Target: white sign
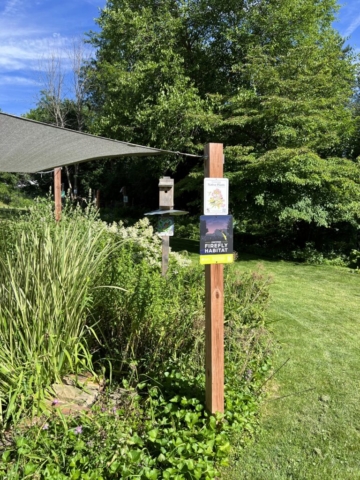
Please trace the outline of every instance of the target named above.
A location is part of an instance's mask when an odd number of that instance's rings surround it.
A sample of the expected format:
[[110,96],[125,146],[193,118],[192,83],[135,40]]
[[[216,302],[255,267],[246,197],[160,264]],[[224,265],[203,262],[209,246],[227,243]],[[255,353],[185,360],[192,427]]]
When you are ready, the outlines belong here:
[[204,178],[204,215],[228,215],[228,201],[229,183],[228,179],[224,178]]

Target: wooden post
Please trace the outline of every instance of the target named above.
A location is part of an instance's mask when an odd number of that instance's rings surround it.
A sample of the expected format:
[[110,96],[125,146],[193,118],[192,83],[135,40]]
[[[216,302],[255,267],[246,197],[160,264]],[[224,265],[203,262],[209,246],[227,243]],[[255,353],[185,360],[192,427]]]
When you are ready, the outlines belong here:
[[100,209],[100,190],[98,190],[100,189],[96,190],[96,208],[99,209]]
[[168,268],[169,256],[169,241],[170,237],[168,236],[163,236],[162,239],[162,276],[165,276]]
[[[205,313],[206,317],[205,324],[205,361],[206,383],[206,408],[212,414],[217,412],[224,413],[224,298],[223,267],[222,263],[213,265],[205,265],[205,286],[206,302]],[[219,178],[223,178],[223,145],[211,143],[205,146],[205,177]]]
[[[159,181],[159,210],[170,210],[174,208],[174,180],[169,177],[162,177]],[[165,276],[168,268],[169,256],[169,236],[163,236],[162,239],[162,276]]]
[[62,204],[61,201],[61,168],[55,168],[54,171],[54,188],[55,210],[55,219],[57,222],[60,221],[61,217]]

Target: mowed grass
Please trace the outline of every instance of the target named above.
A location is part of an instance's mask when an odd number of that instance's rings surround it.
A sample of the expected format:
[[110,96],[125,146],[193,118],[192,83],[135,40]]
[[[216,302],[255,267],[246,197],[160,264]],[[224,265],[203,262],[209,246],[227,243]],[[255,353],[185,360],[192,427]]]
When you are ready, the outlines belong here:
[[[268,386],[269,392],[261,412],[261,430],[255,442],[243,449],[236,449],[232,468],[223,474],[226,479],[278,480],[287,479],[360,479],[360,276],[347,269],[325,266],[312,266],[279,261],[261,261],[265,271],[273,275],[274,281],[271,290],[272,300],[268,318],[269,327],[273,332],[279,348],[274,358],[275,369],[283,365]],[[254,269],[259,261],[242,259],[238,263],[238,269]]]
[[[260,260],[250,256],[240,256],[236,266],[241,270],[255,270],[260,263],[265,272],[274,276],[271,288],[271,303],[268,315],[268,327],[273,333],[278,348],[273,358],[274,368],[279,370],[267,385],[268,393],[261,408],[260,421],[261,428],[254,441],[244,448],[234,446],[233,464],[222,475],[223,480],[333,480],[360,480],[360,276],[348,269],[328,266],[313,266],[281,261]],[[195,262],[196,242],[191,242],[192,256]],[[187,246],[180,242],[182,249]]]

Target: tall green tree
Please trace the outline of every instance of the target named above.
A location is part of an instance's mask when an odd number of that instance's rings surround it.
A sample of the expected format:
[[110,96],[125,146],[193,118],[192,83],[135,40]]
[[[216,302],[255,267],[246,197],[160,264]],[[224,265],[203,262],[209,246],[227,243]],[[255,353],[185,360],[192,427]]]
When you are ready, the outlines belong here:
[[352,105],[352,110],[354,121],[354,128],[352,137],[349,143],[348,152],[348,156],[360,162],[360,71],[357,80],[357,87],[355,93],[353,97],[351,107]]
[[101,31],[92,35],[90,40],[98,53],[89,72],[92,81],[91,96],[98,113],[96,128],[103,133],[118,137],[168,148],[192,148],[206,138],[205,131],[216,137],[216,127],[224,121],[218,133],[226,144],[248,146],[257,154],[279,147],[309,147],[325,154],[334,154],[349,131],[351,118],[347,107],[354,79],[353,57],[332,25],[337,7],[336,0],[241,1],[227,0],[163,0],[113,0],[108,2],[98,21]]
[[[355,57],[332,26],[338,7],[336,0],[148,0],[108,0],[98,20],[101,32],[90,34],[90,41],[96,49],[96,56],[87,71],[90,84],[89,97],[94,113],[92,125],[96,133],[123,140],[175,150],[199,151],[205,141],[223,142],[226,148],[226,169],[239,189],[247,185],[245,198],[239,191],[234,192],[233,212],[249,225],[249,216],[256,214],[257,222],[264,225],[290,225],[296,229],[305,223],[326,229],[346,218],[355,226],[358,213],[347,196],[350,171],[355,175],[351,190],[357,199],[358,184],[355,167],[345,160],[331,160],[345,155],[354,136],[355,122],[351,113],[350,102],[355,83],[356,66]],[[138,178],[140,183],[164,170],[177,167],[177,160],[169,157],[159,164],[130,163],[121,173],[128,178]],[[336,182],[344,188],[336,188],[337,200],[326,201]],[[272,184],[272,168],[280,169],[279,181]],[[293,176],[293,181],[284,182],[287,172]],[[262,173],[262,181],[256,182],[256,174]]]
[[232,68],[241,75],[241,80],[235,93],[229,96],[223,108],[225,129],[231,138],[232,143],[249,147],[247,151],[253,151],[256,157],[266,152],[280,147],[291,148],[307,147],[324,156],[342,154],[344,146],[350,137],[353,126],[349,104],[355,77],[354,55],[348,48],[344,48],[344,41],[331,25],[335,15],[336,2],[331,0],[312,1],[262,2],[253,11],[251,20],[254,39],[242,60]]
[[174,0],[155,1],[130,1],[116,0],[108,2],[98,21],[101,31],[91,36],[91,42],[97,50],[97,57],[88,71],[91,83],[91,97],[96,113],[94,128],[99,132],[119,139],[173,149],[186,148],[194,151],[200,132],[209,128],[206,116],[209,107],[199,93],[187,70],[184,55],[179,46],[183,33],[185,17],[181,14],[183,7]]

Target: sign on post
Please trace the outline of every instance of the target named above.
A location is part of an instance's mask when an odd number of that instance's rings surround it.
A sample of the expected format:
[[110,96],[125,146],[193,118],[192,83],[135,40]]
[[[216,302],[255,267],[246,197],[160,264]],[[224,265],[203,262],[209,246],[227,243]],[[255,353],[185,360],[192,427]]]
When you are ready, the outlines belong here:
[[204,178],[204,215],[228,215],[229,180],[225,178]]
[[200,216],[200,264],[210,264],[233,263],[233,232],[232,215],[206,216]]
[[160,217],[158,220],[157,227],[157,234],[162,237],[169,236],[173,236],[174,234],[174,218],[169,216]]

